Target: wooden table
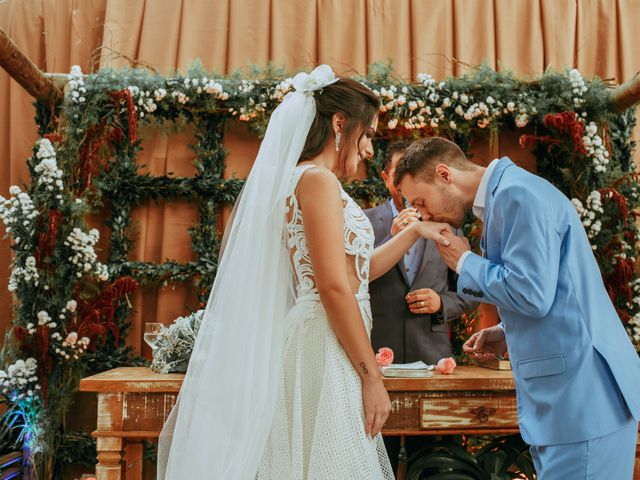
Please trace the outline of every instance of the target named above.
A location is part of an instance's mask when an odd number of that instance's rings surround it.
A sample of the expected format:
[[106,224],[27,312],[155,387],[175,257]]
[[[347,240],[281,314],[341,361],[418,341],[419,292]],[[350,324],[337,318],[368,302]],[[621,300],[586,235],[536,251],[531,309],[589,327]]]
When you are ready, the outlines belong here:
[[[384,379],[385,385],[391,398],[392,410],[383,431],[384,435],[432,435],[465,433],[474,434],[510,434],[518,431],[514,380],[510,371],[500,371],[471,366],[459,366],[452,375],[438,375],[425,379]],[[97,439],[98,463],[96,467],[97,480],[139,480],[142,476],[142,465],[140,461],[128,461],[142,457],[142,439],[158,437],[164,423],[176,400],[183,378],[182,374],[157,375],[147,368],[133,367],[115,369],[83,379],[79,390],[98,393],[98,412],[97,429],[93,434]]]

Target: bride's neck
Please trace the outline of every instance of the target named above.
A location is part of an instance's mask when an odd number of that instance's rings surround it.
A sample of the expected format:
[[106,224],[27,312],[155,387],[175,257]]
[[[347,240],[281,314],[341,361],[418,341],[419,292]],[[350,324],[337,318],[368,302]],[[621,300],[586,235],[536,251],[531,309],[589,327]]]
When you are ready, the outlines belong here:
[[337,155],[333,148],[326,148],[318,155],[308,160],[299,163],[302,164],[311,164],[329,169],[331,171],[335,174],[337,174]]

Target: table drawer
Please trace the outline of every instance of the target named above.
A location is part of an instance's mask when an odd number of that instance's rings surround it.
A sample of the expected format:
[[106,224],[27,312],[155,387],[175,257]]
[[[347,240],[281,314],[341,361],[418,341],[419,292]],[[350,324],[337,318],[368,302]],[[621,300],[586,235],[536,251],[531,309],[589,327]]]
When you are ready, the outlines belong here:
[[423,397],[420,404],[420,428],[434,430],[458,430],[462,428],[477,429],[510,429],[518,427],[516,399],[512,396],[507,395],[481,394]]

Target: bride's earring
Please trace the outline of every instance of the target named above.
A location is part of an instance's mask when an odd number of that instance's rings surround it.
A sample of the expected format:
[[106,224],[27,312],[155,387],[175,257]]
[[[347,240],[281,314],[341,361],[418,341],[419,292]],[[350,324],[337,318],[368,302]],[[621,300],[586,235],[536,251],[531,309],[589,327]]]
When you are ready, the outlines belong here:
[[339,147],[341,139],[341,134],[340,132],[336,132],[335,137],[335,150],[338,151],[339,151]]

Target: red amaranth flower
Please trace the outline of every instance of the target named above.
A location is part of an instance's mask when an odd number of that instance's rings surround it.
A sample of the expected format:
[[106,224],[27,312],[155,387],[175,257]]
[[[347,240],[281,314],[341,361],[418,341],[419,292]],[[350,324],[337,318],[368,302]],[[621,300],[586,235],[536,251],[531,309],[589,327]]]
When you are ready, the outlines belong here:
[[521,148],[531,148],[535,147],[539,143],[549,145],[549,146],[561,144],[562,141],[551,136],[520,135],[519,142]]
[[100,339],[104,344],[106,341],[106,335],[110,330],[114,336],[116,345],[119,343],[119,327],[114,321],[115,309],[122,297],[133,292],[137,288],[138,284],[133,278],[126,276],[118,279],[108,285],[95,297],[89,300],[79,300],[77,308],[77,315],[71,326],[71,330],[76,331],[80,337],[88,337],[90,340],[90,348],[95,351],[96,345],[95,340]]
[[39,267],[42,267],[41,260],[51,255],[55,247],[58,229],[62,222],[62,214],[60,211],[51,209],[49,212],[49,224],[46,232],[40,232],[38,239],[38,245],[35,251],[34,256]]
[[586,150],[583,143],[584,131],[584,125],[579,121],[576,113],[571,111],[567,111],[554,114],[546,114],[542,123],[549,129],[555,130],[561,134],[568,135],[572,142],[573,143],[574,151],[586,155]]
[[135,105],[132,93],[129,89],[123,89],[123,90],[112,92],[111,95],[118,103],[125,101],[127,105],[127,112],[128,128],[129,140],[131,143],[135,143],[137,139],[137,119],[135,111]]
[[615,189],[613,188],[604,188],[599,190],[602,198],[606,200],[613,200],[617,205],[623,220],[623,224],[626,226],[628,222],[628,204],[626,198]]

